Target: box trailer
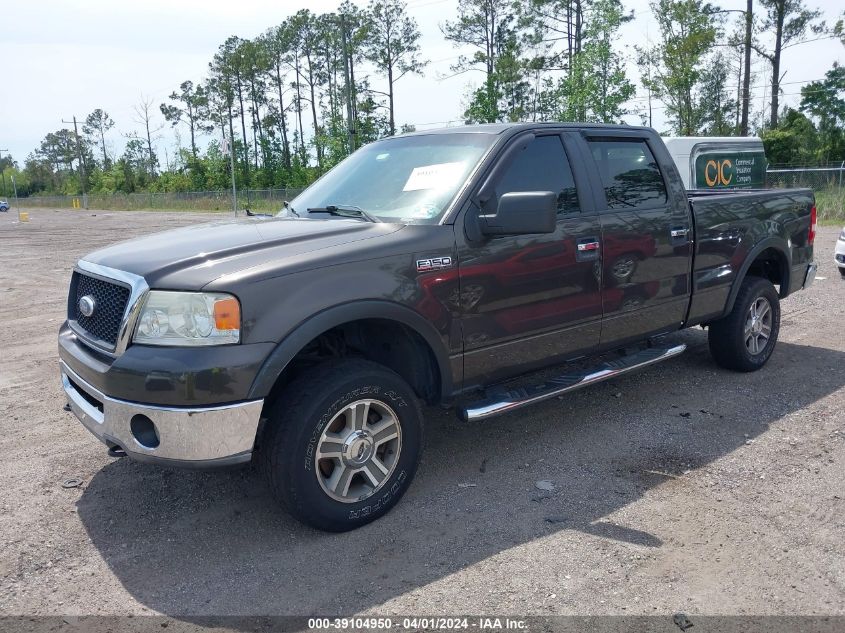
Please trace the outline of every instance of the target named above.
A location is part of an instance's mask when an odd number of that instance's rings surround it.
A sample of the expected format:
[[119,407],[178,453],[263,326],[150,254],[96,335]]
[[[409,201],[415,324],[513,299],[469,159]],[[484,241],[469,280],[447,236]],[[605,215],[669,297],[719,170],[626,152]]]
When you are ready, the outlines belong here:
[[685,186],[688,190],[705,189],[764,188],[767,162],[762,141],[759,137],[664,137],[664,142],[680,173]]

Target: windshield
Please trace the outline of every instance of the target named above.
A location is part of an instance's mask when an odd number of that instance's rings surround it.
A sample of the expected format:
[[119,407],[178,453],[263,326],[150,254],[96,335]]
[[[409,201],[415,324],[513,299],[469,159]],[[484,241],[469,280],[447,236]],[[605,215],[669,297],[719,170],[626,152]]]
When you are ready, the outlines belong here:
[[360,149],[331,170],[291,202],[293,209],[304,218],[308,209],[324,209],[329,206],[355,206],[382,221],[424,224],[437,224],[462,185],[496,137],[491,135],[475,133],[456,133],[398,137],[375,142]]

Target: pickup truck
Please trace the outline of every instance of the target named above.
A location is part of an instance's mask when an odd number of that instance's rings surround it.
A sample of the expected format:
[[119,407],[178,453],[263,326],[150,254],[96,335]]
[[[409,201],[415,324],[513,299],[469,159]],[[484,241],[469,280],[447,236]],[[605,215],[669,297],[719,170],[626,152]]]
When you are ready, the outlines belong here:
[[668,343],[664,335],[695,326],[707,327],[711,354],[719,366],[744,373],[762,368],[774,351],[780,324],[780,300],[813,283],[816,213],[811,190],[687,191],[660,137],[649,128],[576,124],[492,124],[413,133],[378,141],[359,149],[271,217],[243,217],[183,228],[110,246],[79,259],[70,281],[67,318],[58,335],[61,379],[70,409],[114,456],[178,466],[209,467],[255,462],[266,476],[274,497],[298,519],[332,532],[353,529],[386,514],[409,487],[419,459],[423,429],[422,404],[451,406],[470,424],[677,356],[685,346]]

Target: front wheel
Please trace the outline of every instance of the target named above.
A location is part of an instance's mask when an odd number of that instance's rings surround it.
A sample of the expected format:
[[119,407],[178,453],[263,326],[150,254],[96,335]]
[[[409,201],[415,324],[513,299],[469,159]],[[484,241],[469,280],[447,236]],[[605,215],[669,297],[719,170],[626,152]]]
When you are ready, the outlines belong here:
[[417,466],[422,440],[422,416],[414,392],[401,377],[381,365],[357,358],[325,363],[304,373],[287,387],[272,408],[258,451],[262,467],[275,497],[295,517],[316,528],[336,532],[354,529],[381,517],[395,505],[410,485]]
[[841,268],[838,268],[840,274],[842,278],[845,278],[845,268],[839,267]]
[[748,277],[743,280],[732,310],[727,316],[710,324],[708,337],[710,350],[717,364],[725,368],[737,371],[748,372],[757,370],[764,366],[772,354],[778,337],[780,322],[780,309],[778,295],[773,285],[768,280],[756,277]]

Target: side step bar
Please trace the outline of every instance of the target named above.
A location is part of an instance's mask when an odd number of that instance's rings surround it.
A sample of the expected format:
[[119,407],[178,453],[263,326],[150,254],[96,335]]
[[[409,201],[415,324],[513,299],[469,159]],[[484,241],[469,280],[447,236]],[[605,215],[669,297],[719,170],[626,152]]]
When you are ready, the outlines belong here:
[[671,358],[680,354],[686,349],[686,345],[682,344],[672,347],[655,347],[646,349],[615,360],[605,362],[584,372],[560,375],[540,384],[513,389],[490,398],[470,403],[459,410],[460,417],[467,422],[490,417],[558,396]]

